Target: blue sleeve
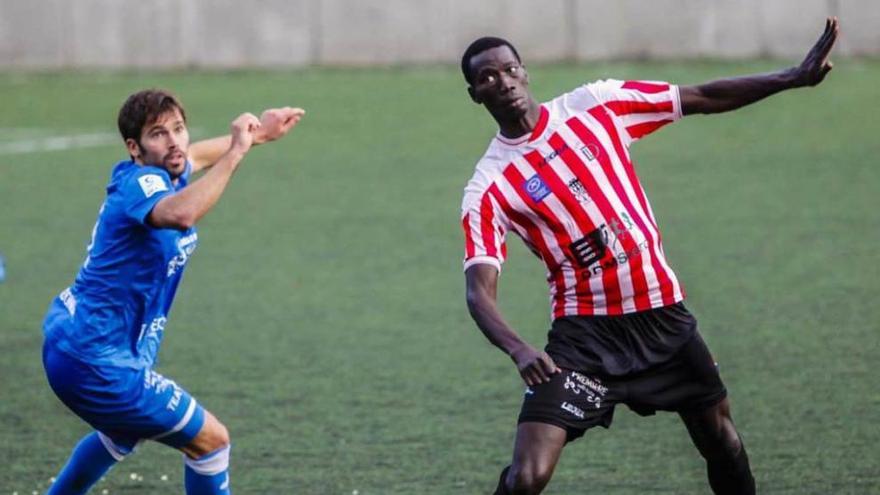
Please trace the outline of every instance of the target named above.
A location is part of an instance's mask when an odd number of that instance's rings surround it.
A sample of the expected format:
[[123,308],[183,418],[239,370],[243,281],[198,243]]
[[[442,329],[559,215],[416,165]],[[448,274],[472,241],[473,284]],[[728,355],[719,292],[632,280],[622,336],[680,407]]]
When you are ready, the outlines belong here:
[[140,166],[121,183],[119,192],[123,209],[125,216],[145,226],[148,215],[155,205],[163,198],[175,192],[167,171],[157,167],[145,166]]

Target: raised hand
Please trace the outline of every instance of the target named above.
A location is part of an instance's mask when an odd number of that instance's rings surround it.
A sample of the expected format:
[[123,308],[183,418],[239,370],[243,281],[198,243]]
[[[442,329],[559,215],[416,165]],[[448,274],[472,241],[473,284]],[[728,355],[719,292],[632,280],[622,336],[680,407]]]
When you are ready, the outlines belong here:
[[549,355],[545,352],[541,352],[528,345],[526,345],[510,355],[514,361],[524,382],[529,386],[537,385],[543,383],[549,382],[552,375],[561,371]]
[[263,112],[260,118],[260,128],[255,137],[255,144],[260,144],[275,140],[287,134],[301,119],[306,112],[302,108],[284,107],[280,108],[267,109]]
[[833,67],[833,63],[827,59],[839,35],[839,20],[835,17],[830,17],[826,19],[825,30],[816,43],[810,50],[801,64],[796,68],[798,85],[801,86],[814,86],[822,82],[826,75]]

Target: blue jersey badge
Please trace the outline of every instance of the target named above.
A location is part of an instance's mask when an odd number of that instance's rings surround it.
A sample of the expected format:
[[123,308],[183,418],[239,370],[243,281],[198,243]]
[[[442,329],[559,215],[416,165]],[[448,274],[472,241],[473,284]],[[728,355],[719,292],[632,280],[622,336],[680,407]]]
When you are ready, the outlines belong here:
[[529,197],[536,203],[541,201],[552,192],[537,173],[525,182],[524,188]]

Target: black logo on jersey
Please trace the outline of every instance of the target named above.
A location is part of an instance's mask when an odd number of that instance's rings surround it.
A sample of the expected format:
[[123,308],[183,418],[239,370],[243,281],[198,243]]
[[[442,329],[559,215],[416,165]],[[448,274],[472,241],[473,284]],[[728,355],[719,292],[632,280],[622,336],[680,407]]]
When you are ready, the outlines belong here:
[[590,232],[580,239],[571,243],[569,247],[577,263],[582,267],[587,268],[603,258],[604,258],[608,247],[608,232],[604,223],[600,227]]
[[590,203],[591,199],[582,183],[581,183],[579,179],[575,178],[566,183],[570,190],[576,199],[581,203]]
[[556,158],[563,152],[569,149],[568,145],[566,143],[562,143],[558,148],[554,148],[546,157],[542,157],[541,161],[537,165],[539,168],[548,165],[550,161]]

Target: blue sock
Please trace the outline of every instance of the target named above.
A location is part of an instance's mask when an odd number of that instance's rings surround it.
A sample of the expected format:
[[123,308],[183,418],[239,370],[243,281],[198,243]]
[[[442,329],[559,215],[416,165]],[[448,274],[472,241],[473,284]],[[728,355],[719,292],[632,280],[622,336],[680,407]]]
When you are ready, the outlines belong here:
[[49,489],[46,495],[72,495],[85,494],[117,461],[122,459],[122,453],[116,453],[115,457],[105,446],[97,432],[93,432],[82,439],[74,449],[70,458]]
[[227,495],[231,494],[228,471],[230,446],[226,446],[202,457],[197,459],[185,458],[185,490],[187,495]]

